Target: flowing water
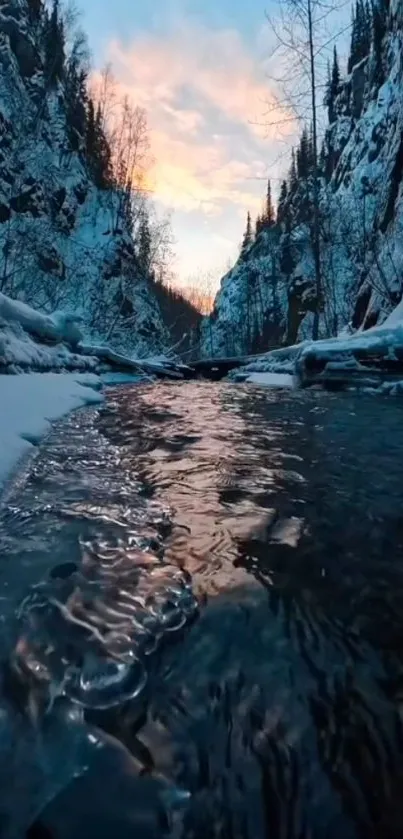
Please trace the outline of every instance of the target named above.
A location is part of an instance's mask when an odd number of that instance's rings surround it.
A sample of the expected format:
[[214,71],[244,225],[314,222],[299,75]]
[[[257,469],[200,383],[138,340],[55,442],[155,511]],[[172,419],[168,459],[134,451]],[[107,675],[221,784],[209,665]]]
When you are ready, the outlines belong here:
[[74,839],[182,836],[191,839],[393,839],[403,836],[403,403],[375,397],[261,389],[244,385],[189,383],[128,386],[109,390],[104,407],[79,412],[57,426],[22,476],[9,490],[0,512],[1,695],[0,706],[0,837]]

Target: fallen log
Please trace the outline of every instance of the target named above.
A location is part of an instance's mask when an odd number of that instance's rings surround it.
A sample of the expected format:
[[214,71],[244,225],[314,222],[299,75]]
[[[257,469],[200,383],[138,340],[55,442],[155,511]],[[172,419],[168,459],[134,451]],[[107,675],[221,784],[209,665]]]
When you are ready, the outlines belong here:
[[80,343],[79,348],[80,352],[85,355],[95,356],[115,369],[122,371],[128,370],[134,373],[142,373],[164,379],[180,380],[189,377],[190,369],[183,365],[167,361],[164,365],[144,360],[134,360],[107,347],[103,346],[96,346]]

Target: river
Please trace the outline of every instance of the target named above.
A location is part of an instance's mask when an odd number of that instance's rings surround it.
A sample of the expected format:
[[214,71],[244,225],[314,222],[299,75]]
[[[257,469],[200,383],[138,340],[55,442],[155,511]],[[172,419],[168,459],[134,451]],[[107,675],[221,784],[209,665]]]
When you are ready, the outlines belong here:
[[74,839],[180,836],[193,839],[393,839],[403,836],[403,480],[403,403],[374,396],[270,389],[223,383],[145,384],[109,389],[102,408],[79,411],[56,427],[8,493],[0,510],[0,566],[2,689],[0,708],[0,836],[13,839],[28,836]]

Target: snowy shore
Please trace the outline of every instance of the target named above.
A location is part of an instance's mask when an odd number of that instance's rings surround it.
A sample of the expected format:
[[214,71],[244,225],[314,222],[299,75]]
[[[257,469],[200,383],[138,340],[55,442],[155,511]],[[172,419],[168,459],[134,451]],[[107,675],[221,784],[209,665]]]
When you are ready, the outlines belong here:
[[101,382],[98,376],[91,374],[69,373],[62,374],[52,373],[31,373],[19,375],[0,375],[0,492],[21,458],[29,452],[50,430],[50,423],[61,418],[72,410],[86,405],[100,403],[103,398],[99,390]]
[[394,394],[403,393],[403,302],[401,302],[382,325],[348,335],[316,341],[305,341],[295,345],[270,351],[230,374],[230,380],[264,384],[271,386],[287,384],[287,377],[293,377],[295,382],[302,387],[317,385],[338,389],[353,387],[367,388],[378,392]]
[[37,311],[23,302],[11,299],[0,292],[0,492],[21,457],[42,439],[50,429],[50,423],[61,418],[74,409],[102,401],[101,388],[103,383],[154,377],[181,378],[183,374],[181,366],[165,358],[139,359],[125,357],[109,347],[83,344],[82,319],[76,314],[59,311],[50,315]]

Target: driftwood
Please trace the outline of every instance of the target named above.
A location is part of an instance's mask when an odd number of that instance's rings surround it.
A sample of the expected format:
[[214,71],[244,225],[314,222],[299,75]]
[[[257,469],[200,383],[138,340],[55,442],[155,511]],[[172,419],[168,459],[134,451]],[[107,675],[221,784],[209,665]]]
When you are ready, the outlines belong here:
[[110,347],[79,344],[80,353],[97,357],[113,368],[119,371],[124,371],[128,370],[134,373],[141,373],[154,376],[158,378],[166,378],[176,380],[189,378],[190,369],[183,365],[167,361],[161,364],[140,360],[134,360],[109,348]]

